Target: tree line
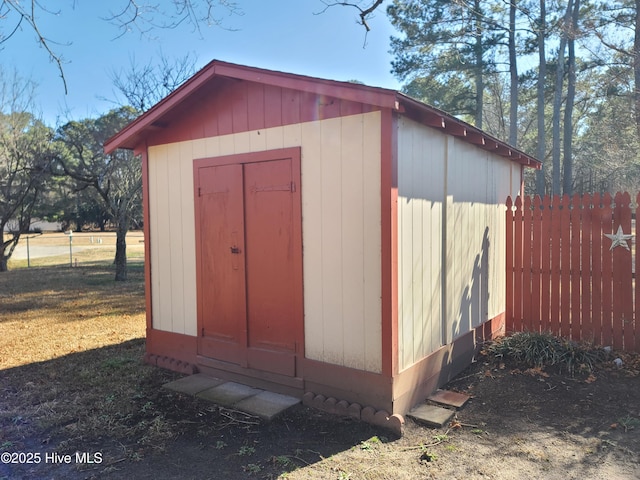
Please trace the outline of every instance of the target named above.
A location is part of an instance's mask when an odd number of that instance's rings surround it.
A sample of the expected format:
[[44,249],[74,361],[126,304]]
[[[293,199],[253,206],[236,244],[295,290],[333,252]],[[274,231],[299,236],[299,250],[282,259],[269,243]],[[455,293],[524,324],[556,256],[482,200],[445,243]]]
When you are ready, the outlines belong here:
[[392,71],[403,82],[406,93],[460,117],[543,161],[544,167],[535,178],[528,177],[527,193],[556,194],[640,189],[640,163],[637,155],[640,136],[640,0],[394,0],[387,5],[387,15],[400,34],[391,38]]
[[0,246],[0,273],[7,270],[9,260],[22,236],[30,231],[31,223],[35,218],[60,223],[64,228],[79,231],[86,227],[104,229],[108,223],[116,230],[115,280],[127,280],[126,249],[126,235],[132,226],[140,226],[142,221],[142,175],[140,158],[135,157],[130,150],[118,150],[107,156],[103,150],[104,142],[185,81],[195,71],[195,59],[187,56],[174,62],[163,59],[143,65],[132,60],[129,71],[114,72],[112,76],[114,85],[124,97],[123,104],[97,117],[69,121],[56,128],[48,127],[32,113],[35,109],[33,102],[36,87],[33,82],[0,70],[0,232],[4,232]]

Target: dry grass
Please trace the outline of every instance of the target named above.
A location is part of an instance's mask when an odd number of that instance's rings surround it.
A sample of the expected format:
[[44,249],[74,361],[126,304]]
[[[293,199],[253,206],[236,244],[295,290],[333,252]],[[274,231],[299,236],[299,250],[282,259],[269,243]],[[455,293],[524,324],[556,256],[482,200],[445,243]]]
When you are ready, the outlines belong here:
[[[122,283],[113,282],[114,274],[110,264],[112,257],[111,249],[88,249],[83,258],[92,260],[80,262],[78,267],[66,267],[50,268],[43,267],[19,268],[19,264],[9,264],[13,269],[0,275],[0,353],[0,369],[8,368],[47,360],[68,354],[119,343],[131,339],[144,337],[145,328],[143,266],[134,256],[129,258],[129,269],[130,281]],[[48,338],[49,342],[43,342],[41,338]],[[42,262],[53,261],[50,257]]]

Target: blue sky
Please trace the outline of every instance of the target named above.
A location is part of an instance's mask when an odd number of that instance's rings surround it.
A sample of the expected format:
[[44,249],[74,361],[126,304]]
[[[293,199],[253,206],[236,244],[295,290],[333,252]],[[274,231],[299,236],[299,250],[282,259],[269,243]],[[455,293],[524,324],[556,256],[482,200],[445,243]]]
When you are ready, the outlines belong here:
[[[390,72],[389,37],[395,33],[386,16],[384,9],[380,10],[370,22],[372,30],[365,39],[365,29],[356,23],[357,15],[353,8],[334,7],[317,16],[324,6],[320,0],[236,0],[244,14],[223,17],[223,27],[204,27],[199,34],[186,24],[176,29],[156,29],[145,37],[134,31],[118,38],[119,28],[104,20],[110,13],[125,5],[128,0],[92,1],[60,0],[46,3],[59,5],[57,14],[40,12],[40,29],[52,41],[51,45],[64,59],[64,71],[68,87],[66,96],[58,70],[29,29],[24,28],[1,46],[0,63],[5,70],[15,68],[21,76],[33,79],[38,85],[37,107],[46,123],[52,126],[69,120],[96,116],[115,106],[116,97],[109,72],[128,68],[133,58],[144,64],[163,55],[172,60],[189,54],[196,57],[198,69],[213,59],[337,80],[359,80],[369,85],[398,89],[400,85]],[[8,23],[3,19],[3,33],[7,33]],[[157,0],[165,5],[169,0]]]

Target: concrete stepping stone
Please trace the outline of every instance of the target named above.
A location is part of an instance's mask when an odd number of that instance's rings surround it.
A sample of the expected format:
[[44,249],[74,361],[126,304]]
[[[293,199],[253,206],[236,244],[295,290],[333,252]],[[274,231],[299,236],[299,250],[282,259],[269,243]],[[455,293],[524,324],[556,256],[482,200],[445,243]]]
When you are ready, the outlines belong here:
[[407,414],[407,416],[417,421],[425,424],[428,426],[435,428],[441,428],[450,421],[456,411],[429,404],[424,404],[416,407]]
[[285,410],[301,402],[299,398],[275,393],[237,383],[219,379],[202,374],[194,374],[166,384],[162,386],[173,391],[190,395],[219,405],[237,410],[260,418],[268,422]]
[[299,403],[300,399],[289,396],[266,391],[262,391],[261,393],[241,400],[234,405],[233,408],[259,417],[267,421],[271,421],[276,416],[285,410]]
[[196,394],[196,397],[204,399],[223,406],[232,407],[240,401],[246,398],[254,396],[264,391],[234,382],[226,382],[219,385],[200,392]]
[[216,378],[201,374],[194,374],[168,383],[163,385],[164,388],[189,395],[194,396],[203,391],[225,383],[225,381]]
[[437,390],[427,398],[427,400],[443,405],[458,408],[462,408],[471,397],[465,394],[460,393],[452,391],[438,389],[440,390]]

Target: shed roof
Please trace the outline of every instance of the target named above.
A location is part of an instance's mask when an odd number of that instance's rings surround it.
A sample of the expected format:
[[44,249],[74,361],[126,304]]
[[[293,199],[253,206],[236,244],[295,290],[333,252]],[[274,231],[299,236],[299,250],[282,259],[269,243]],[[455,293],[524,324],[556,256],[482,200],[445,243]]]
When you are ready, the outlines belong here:
[[541,169],[541,163],[536,159],[479,129],[440,110],[394,90],[347,82],[343,82],[274,71],[213,60],[204,67],[177,89],[105,142],[104,147],[105,152],[109,153],[118,148],[133,149],[139,148],[147,136],[168,124],[171,116],[182,102],[196,94],[205,86],[216,78],[224,78],[242,80],[338,98],[394,110],[426,125],[455,136],[462,140],[526,166]]

